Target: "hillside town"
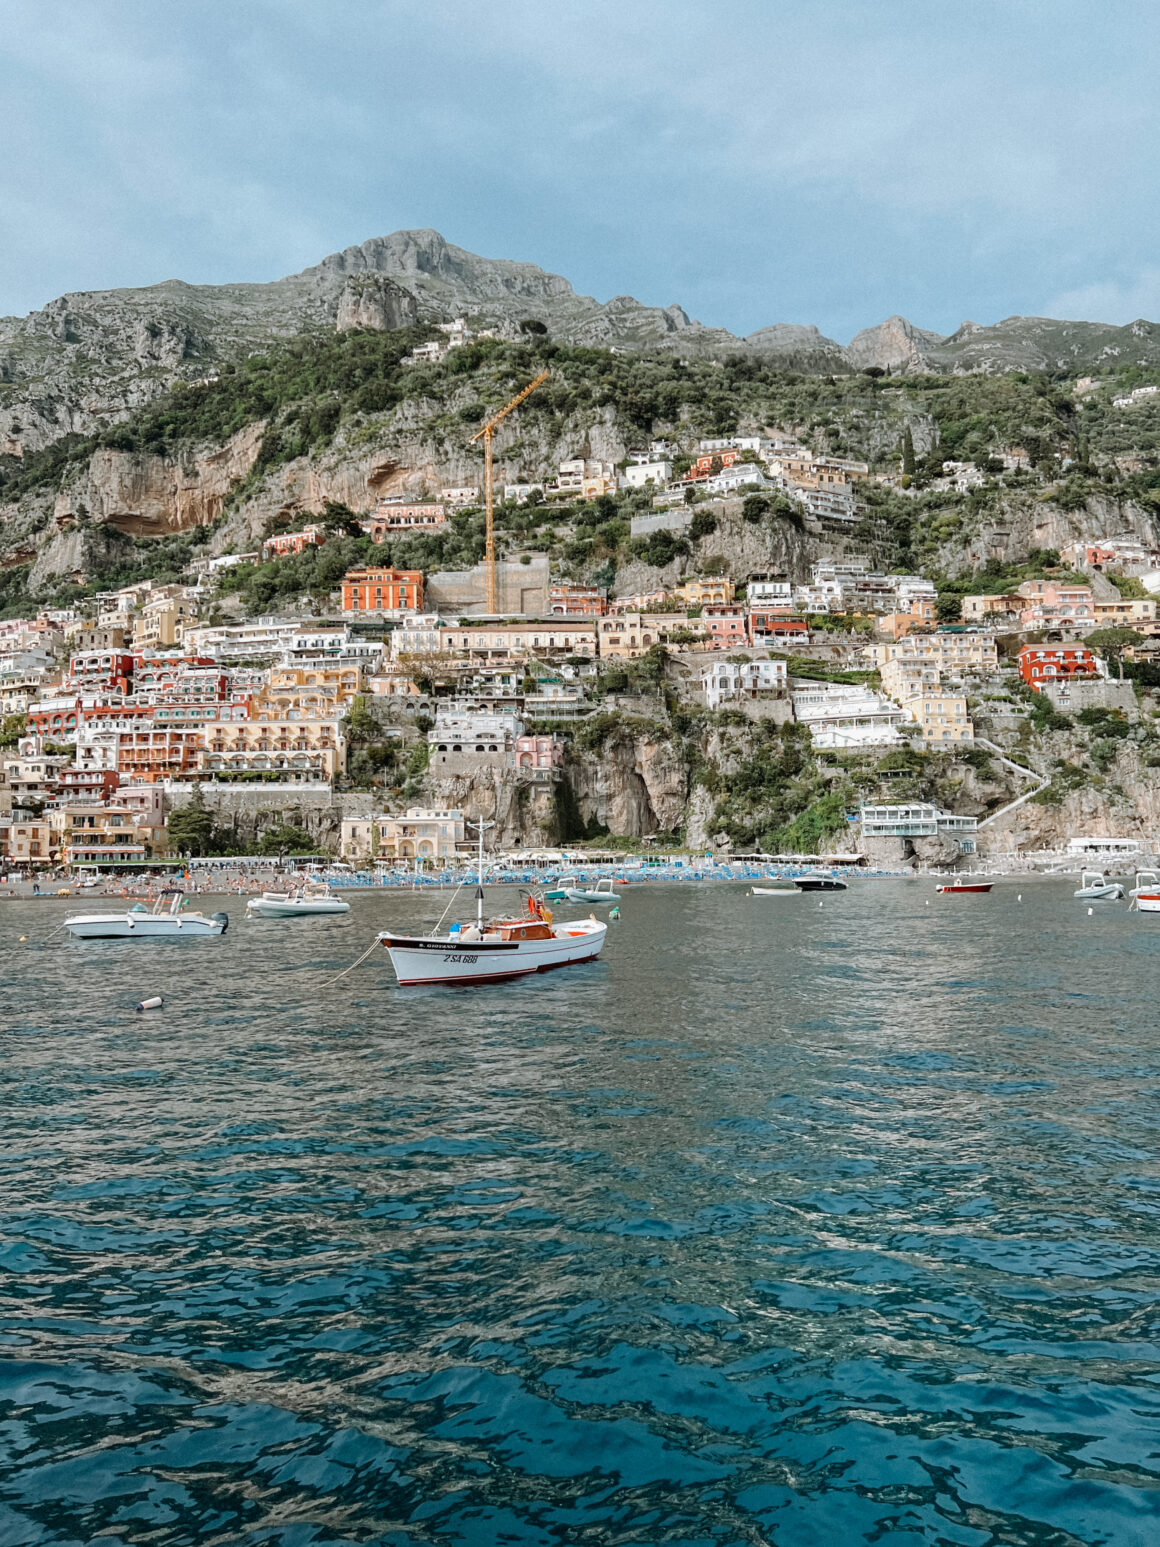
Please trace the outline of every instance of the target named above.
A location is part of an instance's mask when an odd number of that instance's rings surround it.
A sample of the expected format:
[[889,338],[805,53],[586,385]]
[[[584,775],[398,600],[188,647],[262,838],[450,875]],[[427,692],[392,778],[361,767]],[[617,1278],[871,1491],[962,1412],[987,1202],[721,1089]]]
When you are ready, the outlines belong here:
[[[809,566],[808,579],[770,572],[701,573],[645,594],[615,595],[609,587],[544,573],[500,614],[485,614],[478,568],[448,598],[424,571],[368,563],[343,573],[321,618],[288,612],[226,620],[218,592],[223,574],[239,566],[276,563],[334,539],[328,525],[313,521],[273,532],[256,551],[193,561],[185,583],[143,581],[0,623],[0,855],[10,876],[60,869],[132,870],[184,852],[168,831],[170,816],[214,790],[242,787],[258,808],[309,794],[343,807],[338,858],[351,863],[457,864],[470,849],[466,808],[415,805],[426,780],[458,780],[470,803],[473,780],[499,778],[543,790],[567,781],[572,739],[587,719],[625,706],[631,671],[645,661],[671,703],[692,712],[803,726],[815,749],[854,756],[904,747],[954,753],[976,742],[972,703],[988,697],[1043,695],[1059,712],[1094,710],[1135,717],[1136,698],[1121,661],[1160,655],[1160,554],[1136,537],[1087,539],[1046,558],[1041,575],[1001,590],[971,589],[948,605],[933,581],[915,573],[881,573],[846,542]],[[594,502],[624,489],[652,488],[655,515],[632,518],[634,535],[685,530],[707,503],[774,495],[794,502],[820,536],[854,522],[867,465],[814,454],[785,435],[703,439],[684,456],[663,440],[616,466],[580,455],[561,462],[556,481],[504,487],[507,502]],[[372,544],[439,527],[481,498],[477,487],[442,487],[380,497],[357,524]],[[1115,663],[1085,641],[1131,631]],[[282,852],[307,838],[300,830],[277,839]]]

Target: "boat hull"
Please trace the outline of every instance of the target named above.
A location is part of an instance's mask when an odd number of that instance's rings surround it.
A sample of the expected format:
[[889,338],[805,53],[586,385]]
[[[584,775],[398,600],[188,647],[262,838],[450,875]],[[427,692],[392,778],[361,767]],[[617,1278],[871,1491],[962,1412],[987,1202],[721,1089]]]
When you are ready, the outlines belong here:
[[1160,913],[1160,891],[1153,892],[1137,892],[1135,898],[1136,907],[1139,912],[1151,912]]
[[506,980],[590,961],[600,956],[607,933],[607,924],[585,920],[573,925],[555,925],[550,939],[458,941],[445,937],[408,937],[384,933],[378,937],[388,952],[400,986],[431,984],[456,984],[471,985]]
[[794,880],[794,885],[800,892],[835,892],[847,890],[847,882],[830,878],[806,877]]
[[935,890],[941,894],[982,894],[991,892],[993,883],[986,884],[940,885]]

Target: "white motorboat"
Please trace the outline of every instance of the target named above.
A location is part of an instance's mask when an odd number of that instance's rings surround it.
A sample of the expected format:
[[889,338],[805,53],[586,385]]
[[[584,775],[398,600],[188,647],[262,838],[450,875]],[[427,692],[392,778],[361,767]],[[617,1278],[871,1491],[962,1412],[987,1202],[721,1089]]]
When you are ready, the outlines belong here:
[[127,911],[75,915],[65,920],[63,926],[77,939],[185,938],[223,935],[228,926],[228,915],[222,911],[210,915],[183,912],[186,899],[184,891],[176,888],[164,888],[158,897],[151,912],[140,902]]
[[1076,899],[1084,900],[1119,901],[1125,897],[1125,887],[1118,881],[1107,881],[1102,873],[1084,871],[1081,875],[1081,886],[1073,894]]
[[472,985],[527,976],[556,968],[591,961],[601,954],[609,925],[594,918],[554,924],[552,912],[535,896],[527,895],[525,912],[517,917],[503,916],[485,921],[483,910],[483,825],[481,823],[476,922],[467,926],[454,922],[445,936],[411,936],[384,930],[376,939],[388,952],[400,986],[427,984],[455,984]]
[[288,918],[312,915],[340,915],[350,912],[350,903],[333,896],[327,884],[312,884],[282,892],[266,892],[250,899],[247,905],[247,915],[262,918]]
[[1160,913],[1160,880],[1154,871],[1137,872],[1136,883],[1131,892],[1132,904],[1138,912],[1150,912]]
[[804,894],[802,890],[791,882],[784,885],[773,887],[763,887],[755,886],[751,888],[752,895],[761,896],[799,896]]
[[583,885],[570,886],[565,889],[566,900],[575,903],[609,903],[619,901],[619,894],[612,890],[613,882],[609,877],[597,881],[594,887]]

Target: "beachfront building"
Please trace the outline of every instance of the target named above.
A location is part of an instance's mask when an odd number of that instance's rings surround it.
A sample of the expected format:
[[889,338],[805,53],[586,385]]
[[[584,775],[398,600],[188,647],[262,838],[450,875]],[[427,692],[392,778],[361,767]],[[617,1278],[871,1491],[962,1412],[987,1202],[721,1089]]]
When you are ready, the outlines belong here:
[[341,826],[341,849],[344,857],[353,860],[375,859],[381,862],[390,860],[447,862],[456,858],[466,847],[464,815],[459,809],[433,809],[413,807],[400,814],[376,814],[370,817],[343,819]]

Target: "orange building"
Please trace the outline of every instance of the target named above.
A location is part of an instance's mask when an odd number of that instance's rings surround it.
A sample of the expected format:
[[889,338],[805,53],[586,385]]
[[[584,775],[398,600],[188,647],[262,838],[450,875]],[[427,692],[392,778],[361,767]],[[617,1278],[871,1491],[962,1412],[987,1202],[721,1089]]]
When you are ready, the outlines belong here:
[[342,588],[342,608],[345,613],[416,611],[423,609],[423,580],[421,572],[369,567],[348,572],[344,578]]

